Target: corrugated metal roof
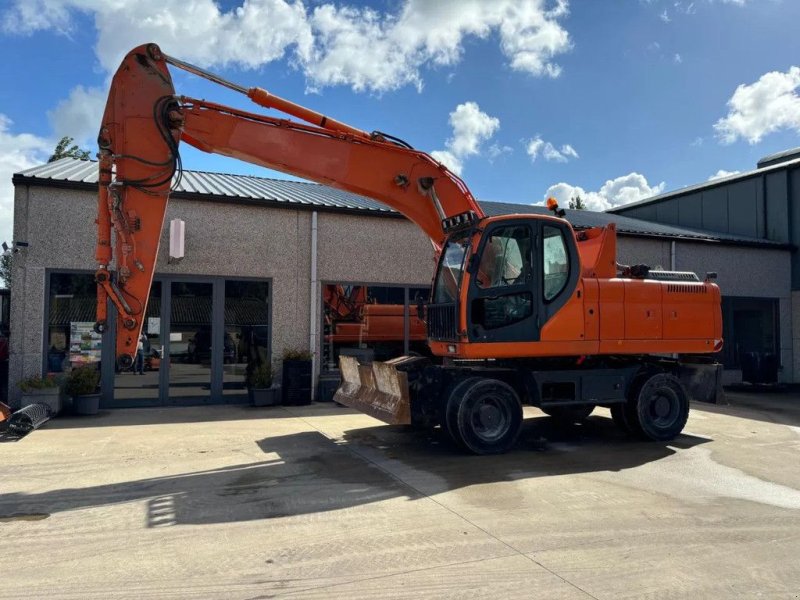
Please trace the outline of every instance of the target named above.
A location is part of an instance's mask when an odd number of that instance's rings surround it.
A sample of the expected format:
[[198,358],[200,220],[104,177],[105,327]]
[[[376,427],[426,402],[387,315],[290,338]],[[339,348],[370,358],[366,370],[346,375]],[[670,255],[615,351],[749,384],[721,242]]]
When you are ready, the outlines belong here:
[[[297,206],[316,207],[359,212],[397,214],[394,210],[366,197],[314,183],[271,179],[246,175],[238,175],[184,170],[182,179],[174,195],[178,197],[208,197],[212,199],[222,199],[260,201]],[[786,247],[781,243],[743,236],[732,235],[660,224],[624,216],[599,212],[567,210],[568,218],[576,228],[586,228],[616,223],[618,231],[623,234],[686,239],[766,246]],[[88,188],[97,184],[98,178],[97,162],[65,158],[58,161],[29,169],[14,175],[14,183],[38,181],[43,185],[65,183]],[[487,215],[493,216],[505,214],[549,214],[544,206],[482,201],[480,203]]]

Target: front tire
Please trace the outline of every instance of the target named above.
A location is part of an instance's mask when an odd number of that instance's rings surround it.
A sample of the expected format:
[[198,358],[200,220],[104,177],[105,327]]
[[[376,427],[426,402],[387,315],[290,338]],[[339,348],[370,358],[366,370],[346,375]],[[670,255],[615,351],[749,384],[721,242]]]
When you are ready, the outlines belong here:
[[522,422],[522,405],[516,393],[511,386],[499,380],[482,378],[470,378],[456,386],[450,396],[446,413],[446,426],[452,437],[465,449],[472,453],[480,455],[504,453],[512,447],[520,433]]

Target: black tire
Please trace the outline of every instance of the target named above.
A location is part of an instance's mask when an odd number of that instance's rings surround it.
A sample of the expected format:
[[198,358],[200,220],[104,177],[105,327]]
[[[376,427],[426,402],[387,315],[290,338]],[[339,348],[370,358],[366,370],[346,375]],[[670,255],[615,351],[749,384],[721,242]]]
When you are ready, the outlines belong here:
[[458,428],[458,409],[465,390],[482,379],[479,377],[471,377],[456,383],[450,392],[442,420],[442,427],[445,431],[452,442],[461,448],[464,448]]
[[595,407],[592,403],[585,405],[561,406],[540,407],[540,410],[561,423],[568,424],[572,424],[582,422],[591,414]]
[[483,378],[472,378],[465,381],[463,387],[458,385],[448,402],[451,415],[451,420],[455,422],[459,443],[469,452],[480,455],[504,453],[512,447],[520,432],[522,423],[522,407],[516,392],[507,384],[499,380]]
[[657,373],[646,379],[638,389],[637,393],[629,401],[627,413],[629,420],[639,434],[644,438],[655,441],[670,441],[680,434],[688,420],[689,408],[689,397],[679,379],[670,373]]
[[611,405],[610,410],[613,422],[619,429],[628,434],[635,433],[629,421],[628,414],[628,408],[627,403],[618,403]]

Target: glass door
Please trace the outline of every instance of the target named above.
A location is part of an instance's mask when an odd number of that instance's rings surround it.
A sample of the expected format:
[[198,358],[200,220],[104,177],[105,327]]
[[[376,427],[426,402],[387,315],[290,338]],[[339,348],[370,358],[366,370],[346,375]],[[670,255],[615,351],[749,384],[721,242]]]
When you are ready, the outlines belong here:
[[167,344],[169,356],[168,404],[186,405],[211,403],[211,383],[213,367],[216,363],[212,332],[213,283],[207,282],[170,281],[170,320]]
[[137,351],[133,366],[126,370],[115,368],[114,385],[114,400],[116,404],[124,406],[151,406],[160,404],[159,393],[159,388],[161,365],[164,347],[161,337],[161,314],[162,282],[154,281],[152,285],[145,316],[142,327],[142,334],[137,345]]

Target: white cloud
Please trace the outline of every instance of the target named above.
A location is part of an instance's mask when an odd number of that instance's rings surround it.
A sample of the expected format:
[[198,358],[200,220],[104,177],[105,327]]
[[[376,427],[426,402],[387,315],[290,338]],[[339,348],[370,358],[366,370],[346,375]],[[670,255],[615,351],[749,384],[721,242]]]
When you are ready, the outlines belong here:
[[556,148],[551,142],[544,141],[539,135],[527,142],[526,152],[534,163],[540,154],[545,160],[564,163],[570,160],[579,158],[577,151],[569,144],[562,145],[560,149]]
[[54,110],[48,111],[48,117],[52,125],[55,137],[59,139],[64,136],[73,137],[80,146],[88,144],[94,147],[107,98],[107,90],[99,88],[85,88],[79,85],[72,89],[68,97],[58,103]]
[[700,136],[698,136],[689,144],[693,147],[698,147],[702,146],[704,142],[704,138]]
[[665,23],[670,23],[671,19],[668,14],[668,13],[666,9],[659,15],[659,18]]
[[455,174],[460,176],[463,171],[463,162],[452,153],[445,150],[437,150],[430,153],[433,158],[442,163]]
[[5,115],[0,113],[0,241],[11,241],[13,233],[13,200],[14,188],[11,181],[14,173],[36,166],[45,161],[54,146],[52,142],[34,135],[25,133],[15,134],[11,132],[12,121]]
[[631,203],[659,194],[663,191],[665,186],[664,182],[651,187],[644,176],[638,173],[632,173],[607,181],[597,192],[587,191],[581,187],[562,182],[551,186],[546,191],[543,202],[550,197],[556,198],[561,206],[566,207],[571,199],[580,196],[588,210],[603,211],[613,207]]
[[513,148],[509,146],[505,145],[500,145],[494,142],[487,150],[487,155],[490,161],[490,162],[504,155],[513,153]]
[[481,144],[491,138],[499,128],[501,122],[496,117],[492,117],[481,111],[477,103],[473,102],[460,103],[449,116],[449,121],[454,134],[445,142],[446,150],[435,151],[431,153],[433,157],[446,165],[455,173],[460,175],[463,170],[463,163],[466,158],[479,154]]
[[679,53],[675,53],[673,57],[673,62],[676,64],[682,64],[683,60],[681,55]]
[[718,172],[712,175],[708,179],[708,181],[719,179],[738,174],[741,172],[737,170],[733,171],[728,171],[721,168]]
[[783,129],[790,129],[800,133],[800,98],[797,93],[797,89],[800,85],[800,67],[793,66],[786,72],[771,72],[764,74],[757,82],[739,85],[727,103],[729,111],[726,117],[720,119],[713,125],[722,144],[731,144],[741,138],[752,144],[758,143],[765,135]]
[[366,90],[380,93],[408,85],[422,86],[422,69],[431,66],[453,66],[461,60],[467,38],[496,38],[511,69],[535,76],[557,77],[561,69],[554,59],[571,48],[570,37],[559,21],[568,14],[567,0],[439,0],[403,0],[397,11],[389,13],[328,2],[316,4],[308,10],[300,0],[242,0],[227,11],[213,0],[15,0],[11,8],[0,14],[0,24],[5,31],[25,33],[46,29],[68,32],[74,27],[73,14],[82,11],[93,15],[98,34],[95,52],[102,66],[109,72],[115,70],[124,54],[144,40],[158,42],[164,51],[205,67],[231,65],[255,68],[288,55],[290,62],[305,74],[310,89],[333,85],[347,85],[358,91]]

